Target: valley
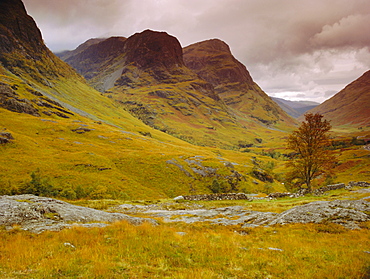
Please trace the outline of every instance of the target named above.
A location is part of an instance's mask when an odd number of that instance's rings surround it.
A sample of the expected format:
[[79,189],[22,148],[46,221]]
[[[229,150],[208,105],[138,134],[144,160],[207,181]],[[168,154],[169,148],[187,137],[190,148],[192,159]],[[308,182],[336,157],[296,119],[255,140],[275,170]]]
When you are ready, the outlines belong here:
[[[0,206],[0,277],[7,278],[367,278],[370,274],[369,212],[370,152],[370,80],[368,71],[322,104],[311,102],[295,102],[269,97],[252,78],[253,74],[233,54],[227,42],[217,39],[204,40],[184,47],[176,37],[163,31],[146,30],[127,36],[89,39],[75,49],[53,54],[45,44],[40,30],[21,0],[0,0]],[[336,160],[330,175],[323,174],[312,180],[312,192],[307,192],[304,184],[290,180],[287,164],[300,154],[287,148],[287,140],[302,124],[306,113],[318,113],[332,124],[325,148]],[[236,196],[241,200],[222,200],[231,197]],[[334,184],[344,185],[339,188],[329,188]]]

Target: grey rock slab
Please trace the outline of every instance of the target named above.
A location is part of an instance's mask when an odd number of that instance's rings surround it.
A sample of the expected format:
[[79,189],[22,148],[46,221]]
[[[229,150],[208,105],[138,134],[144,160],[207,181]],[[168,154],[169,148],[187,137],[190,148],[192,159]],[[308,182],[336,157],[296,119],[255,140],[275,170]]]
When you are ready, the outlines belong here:
[[368,221],[370,220],[370,203],[364,200],[357,200],[353,201],[349,200],[337,200],[333,201],[317,201],[301,206],[297,206],[278,215],[275,219],[268,223],[268,225],[296,223],[317,223],[328,222],[337,223],[349,228],[358,228],[357,223]]
[[136,225],[140,224],[146,221],[155,224],[154,219],[133,217],[120,213],[111,213],[98,210],[70,204],[59,200],[31,195],[17,195],[15,196],[0,196],[0,224],[6,227],[10,227],[14,225],[18,225],[25,229],[33,232],[37,232],[45,230],[59,230],[68,227],[72,227],[71,223],[81,223],[104,222],[110,223],[115,221],[124,220]]
[[163,218],[163,222],[183,222],[187,223],[202,222],[207,222],[212,224],[229,225],[240,225],[243,227],[268,226],[280,224],[301,223],[318,223],[329,222],[339,224],[350,229],[355,229],[359,228],[359,223],[370,220],[370,203],[364,199],[358,200],[348,200],[320,201],[312,202],[308,204],[292,208],[279,214],[271,212],[260,212],[247,210],[242,206],[235,206],[207,209],[206,208],[177,210],[153,208],[148,208],[142,212],[150,216]]

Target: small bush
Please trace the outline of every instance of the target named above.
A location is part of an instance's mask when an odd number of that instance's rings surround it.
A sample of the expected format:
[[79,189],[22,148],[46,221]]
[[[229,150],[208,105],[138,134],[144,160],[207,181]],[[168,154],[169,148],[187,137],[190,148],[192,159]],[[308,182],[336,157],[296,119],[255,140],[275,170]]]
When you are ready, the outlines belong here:
[[31,173],[31,180],[22,185],[21,186],[19,190],[20,194],[31,194],[39,196],[54,197],[58,196],[59,192],[59,190],[52,185],[49,178],[45,177],[44,176],[43,178],[39,169],[36,171]]
[[214,193],[220,193],[221,191],[221,186],[218,180],[216,179],[214,179],[212,183],[213,184],[209,186],[209,189]]

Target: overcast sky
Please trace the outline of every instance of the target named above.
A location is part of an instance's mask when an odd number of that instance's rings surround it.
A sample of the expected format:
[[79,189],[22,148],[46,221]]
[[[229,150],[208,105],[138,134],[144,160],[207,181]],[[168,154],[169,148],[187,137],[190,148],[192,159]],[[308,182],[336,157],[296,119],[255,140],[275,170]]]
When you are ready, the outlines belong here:
[[219,38],[229,45],[234,56],[246,66],[255,82],[269,95],[294,100],[308,100],[321,102],[329,98],[370,69],[370,0],[184,0],[23,0],[28,12],[35,20],[43,35],[44,41],[52,51],[57,51],[75,48],[89,38],[106,37],[115,35],[127,37],[147,29],[164,31],[178,38],[183,47],[193,43],[213,38]]

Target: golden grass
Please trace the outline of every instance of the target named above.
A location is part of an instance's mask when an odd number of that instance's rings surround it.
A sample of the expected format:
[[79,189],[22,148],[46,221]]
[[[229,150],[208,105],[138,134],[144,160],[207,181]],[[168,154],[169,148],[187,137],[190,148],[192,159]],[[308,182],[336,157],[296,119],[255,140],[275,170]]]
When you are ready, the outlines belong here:
[[[231,170],[224,166],[224,161],[235,163],[234,168],[246,178],[240,182],[239,191],[254,193],[272,191],[285,192],[285,188],[281,181],[285,174],[284,158],[271,158],[263,153],[276,150],[281,153],[286,153],[284,139],[287,134],[280,131],[263,129],[251,121],[244,123],[249,130],[248,134],[241,134],[240,129],[228,124],[217,126],[217,134],[211,129],[202,130],[190,129],[178,124],[190,120],[185,118],[175,119],[170,114],[165,116],[173,124],[178,126],[179,134],[186,134],[188,138],[203,140],[216,147],[205,147],[193,145],[167,134],[151,128],[132,116],[115,102],[89,87],[73,74],[68,78],[54,78],[52,88],[34,82],[26,83],[16,76],[2,69],[1,81],[18,87],[19,98],[31,99],[36,97],[29,92],[30,86],[48,96],[55,96],[64,104],[69,104],[93,117],[89,118],[77,114],[69,119],[63,119],[56,116],[49,117],[45,115],[38,117],[11,112],[0,108],[0,131],[10,132],[15,138],[14,143],[0,146],[0,193],[9,193],[11,189],[16,189],[30,180],[30,174],[39,169],[42,176],[59,189],[83,189],[85,197],[101,199],[161,199],[179,195],[209,193],[214,177],[203,177],[194,174],[185,160],[194,156],[203,156],[202,165],[218,169],[217,173],[226,176],[231,174]],[[342,150],[340,157],[342,165],[338,166],[336,182],[346,182],[356,180],[370,180],[370,174],[367,170],[370,163],[369,152],[357,146]],[[275,182],[270,184],[257,180],[250,175],[253,166],[251,157],[256,157],[264,165],[275,164],[271,171],[275,178]],[[242,152],[238,149],[228,150],[220,148],[232,142],[237,143],[241,136],[246,143],[254,143],[256,147],[250,148],[249,152]],[[206,119],[193,119],[188,126],[205,127],[210,126]],[[190,178],[176,166],[166,162],[173,159],[180,163],[184,169],[193,174],[195,178]],[[92,130],[83,134],[77,134],[71,130],[87,125]],[[186,88],[189,82],[184,82],[179,89],[169,87],[182,93]],[[366,131],[362,130],[353,135],[367,135]],[[261,138],[263,143],[258,143],[254,138]],[[166,89],[159,86],[148,89]],[[144,89],[140,89],[143,96],[147,93]]]
[[0,277],[5,278],[364,278],[365,274],[369,275],[370,261],[370,233],[369,229],[350,231],[335,225],[291,225],[267,228],[245,229],[200,225],[196,226],[180,225],[166,225],[154,226],[147,224],[135,227],[124,222],[120,222],[106,228],[87,229],[78,227],[60,232],[46,232],[39,235],[34,235],[16,230],[11,232],[1,231],[0,252]]

